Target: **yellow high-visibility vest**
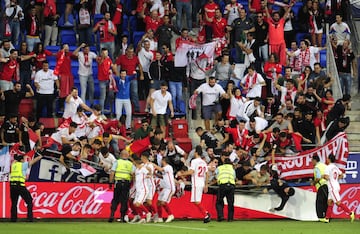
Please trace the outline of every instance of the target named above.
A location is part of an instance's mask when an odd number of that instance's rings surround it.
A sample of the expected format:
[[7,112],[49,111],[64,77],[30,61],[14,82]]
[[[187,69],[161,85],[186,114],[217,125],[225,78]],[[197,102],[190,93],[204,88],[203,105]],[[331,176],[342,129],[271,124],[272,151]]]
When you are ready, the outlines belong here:
[[[314,179],[316,179],[316,176],[315,169],[318,168],[320,172],[320,174],[322,177],[325,173],[326,165],[320,162],[319,162],[315,165],[314,174]],[[327,183],[326,179],[322,178],[315,184],[316,190],[317,190],[323,185]]]
[[22,168],[23,164],[22,162],[15,162],[11,165],[10,182],[20,182],[21,187],[22,186],[25,186],[25,181],[26,179],[24,175],[23,174]]
[[220,166],[216,169],[218,169],[218,173],[217,180],[219,185],[221,184],[225,184],[229,183],[235,185],[235,174],[233,166],[230,164],[225,164]]
[[130,181],[131,179],[131,174],[133,166],[133,165],[130,161],[122,159],[118,159],[120,160],[117,160],[117,167],[115,173],[115,180],[126,180]]

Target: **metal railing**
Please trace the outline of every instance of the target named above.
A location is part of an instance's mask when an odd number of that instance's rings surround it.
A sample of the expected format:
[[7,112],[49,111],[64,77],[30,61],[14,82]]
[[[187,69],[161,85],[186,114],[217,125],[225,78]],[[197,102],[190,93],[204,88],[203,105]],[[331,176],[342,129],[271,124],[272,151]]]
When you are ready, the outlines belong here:
[[326,49],[327,51],[326,56],[327,72],[331,74],[334,80],[334,82],[332,86],[333,96],[335,99],[336,100],[343,97],[342,89],[341,89],[339,77],[337,69],[334,55],[331,43],[329,31],[329,24],[326,24]]

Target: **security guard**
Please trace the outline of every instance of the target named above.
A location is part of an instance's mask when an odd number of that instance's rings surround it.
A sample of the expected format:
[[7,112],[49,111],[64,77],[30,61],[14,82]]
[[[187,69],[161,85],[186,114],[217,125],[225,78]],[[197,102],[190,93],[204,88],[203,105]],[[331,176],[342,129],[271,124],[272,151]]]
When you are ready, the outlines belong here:
[[220,222],[224,220],[223,207],[224,209],[224,197],[226,197],[228,205],[228,221],[233,221],[234,211],[234,200],[235,182],[236,174],[231,161],[229,158],[225,158],[224,163],[223,165],[219,166],[216,170],[216,174],[217,180],[219,187],[217,195],[216,206],[218,221]]
[[42,157],[41,155],[35,158],[29,162],[24,162],[24,155],[17,155],[14,157],[15,161],[11,164],[10,181],[10,185],[11,207],[11,222],[17,222],[17,209],[18,199],[20,195],[27,205],[27,221],[33,222],[33,213],[32,209],[33,207],[31,194],[30,193],[25,186],[26,174],[26,170],[32,165],[41,159]]
[[[125,219],[126,212],[128,208],[128,204],[130,185],[132,179],[132,175],[134,171],[134,167],[131,161],[129,161],[129,154],[127,150],[123,150],[120,155],[120,159],[114,162],[111,171],[110,175],[109,182],[110,189],[112,189],[113,182],[115,184],[114,188],[114,193],[113,198],[111,204],[111,214],[108,222],[114,222],[114,214],[117,209],[117,207],[121,202],[121,210],[120,208],[121,216],[121,221],[126,223]],[[114,182],[115,179],[115,183]]]
[[315,185],[317,191],[316,200],[316,210],[319,221],[324,221],[325,219],[326,212],[327,208],[328,192],[327,181],[322,177],[325,173],[326,166],[324,163],[320,162],[320,160],[319,156],[315,155],[314,155],[312,159],[312,163],[314,166],[314,180],[312,184]]

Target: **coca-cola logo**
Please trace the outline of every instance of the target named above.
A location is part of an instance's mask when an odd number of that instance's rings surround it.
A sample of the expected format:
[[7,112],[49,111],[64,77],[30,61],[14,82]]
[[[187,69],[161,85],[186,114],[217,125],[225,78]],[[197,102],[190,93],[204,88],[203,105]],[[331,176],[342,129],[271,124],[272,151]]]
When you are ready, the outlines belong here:
[[[356,216],[360,214],[360,188],[359,186],[357,187],[350,187],[344,191],[341,195],[341,202],[345,204],[350,210],[355,212]],[[336,215],[340,215],[344,213],[344,211],[340,208],[334,205],[333,212]]]
[[[108,190],[106,188],[100,187],[96,189],[86,185],[81,185],[72,187],[68,190],[63,192],[61,191],[38,191],[38,185],[30,185],[27,187],[30,192],[33,199],[33,210],[34,214],[38,213],[42,214],[65,215],[97,215],[101,213],[102,209],[102,203],[95,202],[97,193]],[[18,205],[18,214],[26,214],[27,211],[24,200],[20,199]]]

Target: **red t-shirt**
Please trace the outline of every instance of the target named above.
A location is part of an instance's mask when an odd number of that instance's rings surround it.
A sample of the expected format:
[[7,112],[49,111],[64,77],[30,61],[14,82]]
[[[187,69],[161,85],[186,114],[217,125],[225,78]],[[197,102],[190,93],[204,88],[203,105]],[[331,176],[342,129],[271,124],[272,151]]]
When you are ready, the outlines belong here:
[[268,31],[269,39],[269,44],[277,45],[280,44],[285,43],[284,36],[284,29],[285,19],[283,18],[280,19],[279,22],[274,22],[272,18],[270,18],[266,20],[269,24],[269,33]]
[[160,19],[153,19],[149,16],[145,16],[144,21],[144,22],[146,25],[145,31],[147,32],[150,28],[151,29],[155,32],[156,32],[157,28],[163,24],[162,20]]
[[111,68],[112,60],[108,57],[101,62],[102,63],[98,62],[98,80],[101,81],[108,81],[109,79],[109,72]]
[[230,127],[226,128],[225,127],[226,132],[227,132],[232,135],[234,142],[235,145],[240,147],[245,148],[245,147],[247,143],[248,131],[247,129],[243,129],[240,133],[240,131],[238,127],[234,128],[228,128]]
[[174,61],[174,57],[172,53],[170,52],[166,54],[166,60],[165,61],[167,62]]
[[264,64],[264,71],[267,77],[269,77],[273,79],[273,75],[272,68],[274,68],[276,74],[281,74],[282,70],[282,65],[277,63],[273,63],[267,62]]
[[127,75],[131,75],[136,74],[136,69],[139,64],[140,64],[139,61],[138,57],[134,55],[131,59],[129,58],[125,55],[122,55],[118,57],[115,63],[121,67],[121,69],[126,70],[127,74]]
[[[42,65],[43,63],[47,58],[47,56],[51,56],[52,54],[53,53],[48,50],[43,50],[43,52],[42,53],[38,53],[36,57],[35,58],[35,64],[36,70],[38,70],[42,69]],[[32,52],[28,55],[32,55],[35,53],[33,52]]]
[[[98,29],[100,33],[100,42],[114,42],[115,40],[115,38],[113,34],[109,32],[109,27],[116,31],[116,29],[115,24],[111,21],[102,20],[98,22],[95,27],[99,27]],[[103,24],[105,25],[100,25]]]
[[261,5],[261,0],[251,0],[251,5],[250,3],[251,8],[256,10],[256,12],[260,12],[262,10]]
[[112,22],[116,25],[117,25],[121,24],[122,18],[122,5],[120,4],[118,4],[116,8],[116,10],[113,17]]
[[225,31],[227,23],[227,20],[223,18],[219,19],[221,20],[214,19],[214,21],[212,25],[213,29],[213,38],[222,38],[224,37],[226,33]]
[[[64,59],[63,63],[59,67],[59,74],[72,76],[71,65],[71,57],[73,56],[72,52],[67,52],[64,58]],[[57,54],[57,63],[60,57],[61,57],[62,51],[59,51]]]
[[[204,14],[206,14],[208,18],[213,19],[214,21],[215,17],[215,10],[219,8],[218,4],[214,3],[208,3],[204,5]],[[205,16],[204,15],[204,19],[203,19],[205,24],[207,25],[211,25],[213,23],[207,21]]]
[[7,63],[3,64],[3,70],[0,75],[0,79],[3,80],[7,81],[11,81],[15,78],[16,70],[18,63],[16,60],[9,60]]

